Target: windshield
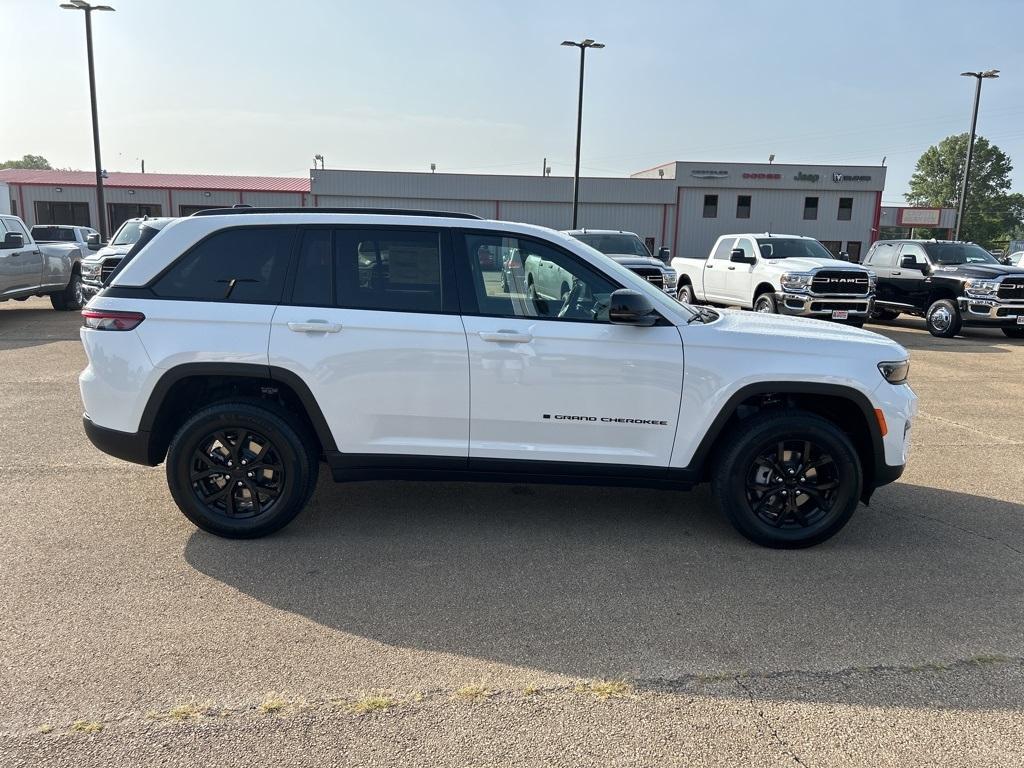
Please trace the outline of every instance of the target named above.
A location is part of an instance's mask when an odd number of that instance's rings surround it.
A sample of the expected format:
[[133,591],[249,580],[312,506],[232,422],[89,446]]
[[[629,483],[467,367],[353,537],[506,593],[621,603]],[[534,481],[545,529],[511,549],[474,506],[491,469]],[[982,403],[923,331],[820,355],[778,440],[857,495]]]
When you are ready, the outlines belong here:
[[835,257],[818,241],[811,239],[785,238],[758,238],[757,242],[760,248],[762,256],[767,259],[800,258],[835,259]]
[[928,255],[935,264],[944,265],[953,265],[979,263],[986,264],[999,264],[999,261],[988,252],[979,246],[968,243],[937,243],[924,243],[924,247]]
[[604,254],[625,255],[631,255],[641,257],[651,257],[651,253],[647,249],[645,245],[636,235],[619,233],[611,234],[603,234],[586,233],[572,236]]
[[41,242],[73,242],[76,240],[73,228],[64,228],[57,226],[32,226],[31,233],[34,240]]
[[126,221],[118,231],[110,244],[115,246],[124,245],[130,245],[135,243],[139,240],[141,226],[143,222],[139,221]]

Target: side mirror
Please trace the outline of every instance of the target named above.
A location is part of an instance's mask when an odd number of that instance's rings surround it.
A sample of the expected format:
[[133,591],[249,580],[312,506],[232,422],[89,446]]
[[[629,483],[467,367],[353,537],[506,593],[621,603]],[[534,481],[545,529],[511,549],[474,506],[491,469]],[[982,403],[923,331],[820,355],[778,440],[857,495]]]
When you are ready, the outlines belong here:
[[923,272],[925,271],[927,265],[923,263],[917,262],[916,257],[912,255],[902,255],[900,261],[900,269],[906,269],[915,270]]
[[641,292],[630,289],[620,289],[613,292],[609,299],[608,317],[610,322],[614,324],[641,326],[651,326],[655,324],[659,317],[655,312],[654,304]]
[[16,249],[24,247],[24,238],[22,234],[18,233],[8,232],[3,239],[1,248],[7,250],[12,249]]
[[661,247],[658,251],[657,257],[662,261],[667,264],[671,261],[671,249],[667,247]]
[[100,236],[98,233],[94,233],[87,236],[87,245],[90,250],[98,250],[101,244],[100,240]]
[[847,251],[840,251],[838,254],[837,259],[845,261],[850,261],[849,254]]
[[731,250],[730,262],[735,263],[740,263],[752,265],[756,263],[756,258],[752,256],[748,256],[743,249],[737,248]]

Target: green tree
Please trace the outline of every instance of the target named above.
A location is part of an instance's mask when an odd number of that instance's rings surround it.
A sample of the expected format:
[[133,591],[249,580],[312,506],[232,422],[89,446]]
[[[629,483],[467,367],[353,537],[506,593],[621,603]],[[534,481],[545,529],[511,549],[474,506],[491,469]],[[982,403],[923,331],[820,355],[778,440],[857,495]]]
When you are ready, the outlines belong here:
[[[961,225],[961,238],[985,245],[1005,237],[1015,226],[1019,225],[1024,214],[1024,196],[1009,193],[1012,164],[1008,156],[984,137],[978,136],[975,141],[964,220]],[[924,152],[919,159],[909,185],[910,191],[904,196],[911,205],[957,208],[969,136],[964,133],[947,137]]]
[[0,169],[20,169],[49,170],[53,168],[46,158],[40,155],[34,155],[26,154],[19,160],[12,160],[0,163]]

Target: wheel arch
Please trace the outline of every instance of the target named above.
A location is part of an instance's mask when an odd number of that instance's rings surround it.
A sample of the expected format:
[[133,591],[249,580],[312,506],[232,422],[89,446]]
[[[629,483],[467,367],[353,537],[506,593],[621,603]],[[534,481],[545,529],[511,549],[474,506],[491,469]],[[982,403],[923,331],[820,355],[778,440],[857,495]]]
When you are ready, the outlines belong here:
[[333,435],[316,400],[302,378],[290,370],[273,366],[241,363],[188,363],[168,370],[158,381],[150,395],[140,420],[139,431],[148,433],[148,464],[155,465],[162,461],[175,431],[191,414],[213,403],[234,399],[265,401],[295,415],[318,441],[317,449],[320,454],[338,450]]
[[754,302],[761,295],[765,293],[776,293],[777,289],[771,283],[765,282],[761,282],[756,286],[753,296]]
[[812,382],[783,382],[767,381],[746,385],[733,394],[718,413],[695,452],[690,467],[703,479],[707,479],[721,449],[735,425],[745,418],[771,408],[794,407],[816,414],[834,423],[849,436],[861,460],[864,477],[862,500],[867,503],[876,486],[876,481],[886,475],[885,455],[883,439],[873,405],[866,395],[855,388],[842,385]]

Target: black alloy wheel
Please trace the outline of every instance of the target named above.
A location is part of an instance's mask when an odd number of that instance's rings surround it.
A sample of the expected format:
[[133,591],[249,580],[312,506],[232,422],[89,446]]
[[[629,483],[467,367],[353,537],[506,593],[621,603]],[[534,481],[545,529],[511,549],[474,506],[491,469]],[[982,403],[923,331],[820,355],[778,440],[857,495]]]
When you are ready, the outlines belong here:
[[746,478],[746,498],[753,514],[763,522],[775,528],[796,527],[808,528],[820,522],[834,507],[840,483],[840,477],[835,458],[825,449],[808,439],[781,439],[776,444],[764,446],[749,465]]
[[212,433],[203,438],[193,454],[189,475],[192,489],[198,501],[205,506],[211,514],[221,514],[234,519],[251,518],[271,512],[281,496],[285,481],[285,471],[278,450],[270,440],[258,432],[242,429],[223,429]]

